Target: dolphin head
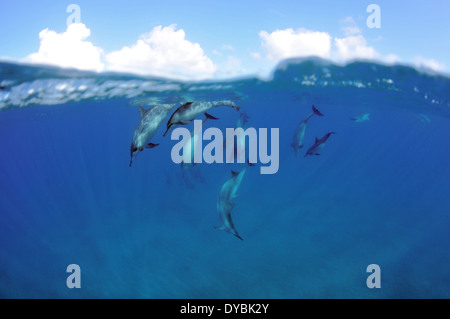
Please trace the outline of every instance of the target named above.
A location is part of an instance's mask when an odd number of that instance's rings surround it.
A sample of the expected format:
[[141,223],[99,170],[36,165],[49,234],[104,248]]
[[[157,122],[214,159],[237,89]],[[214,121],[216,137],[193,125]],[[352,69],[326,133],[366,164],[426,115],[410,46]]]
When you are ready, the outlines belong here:
[[241,240],[243,240],[243,239],[238,233],[236,230],[237,229],[232,228],[230,232],[231,234],[235,236]]
[[166,135],[169,131],[172,125],[174,125],[174,123],[172,123],[171,124],[170,119],[166,126],[167,128],[164,134],[162,135],[165,136],[166,136]]
[[133,161],[136,157],[143,149],[143,147],[136,147],[134,143],[132,143],[130,148],[130,152],[131,158],[129,166],[131,167]]
[[181,107],[175,111],[171,116],[168,121],[166,125],[166,130],[164,134],[162,135],[164,136],[168,133],[171,127],[177,122],[177,118],[179,117],[179,110]]

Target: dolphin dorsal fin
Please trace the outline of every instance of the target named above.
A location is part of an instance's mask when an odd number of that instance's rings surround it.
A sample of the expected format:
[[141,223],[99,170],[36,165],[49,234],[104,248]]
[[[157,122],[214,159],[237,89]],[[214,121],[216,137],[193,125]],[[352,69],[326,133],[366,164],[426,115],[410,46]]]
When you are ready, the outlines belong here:
[[233,177],[237,176],[239,173],[235,171],[231,170],[231,173]]
[[187,109],[191,104],[192,106],[193,102],[187,102],[183,104],[178,108],[183,109]]
[[313,104],[312,107],[313,113],[319,116],[324,116]]
[[145,110],[140,104],[139,108],[140,118],[142,119],[144,116],[147,110]]

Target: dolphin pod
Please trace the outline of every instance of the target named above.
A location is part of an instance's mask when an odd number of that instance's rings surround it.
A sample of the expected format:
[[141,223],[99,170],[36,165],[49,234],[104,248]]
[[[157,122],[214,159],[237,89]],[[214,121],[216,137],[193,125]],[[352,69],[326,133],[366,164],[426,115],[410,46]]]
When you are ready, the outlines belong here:
[[[135,130],[130,149],[131,157],[129,166],[131,167],[132,163],[136,156],[146,148],[154,148],[160,144],[151,143],[150,141],[162,123],[169,113],[175,106],[175,104],[162,104],[160,105],[156,105],[146,110],[141,106],[139,106],[140,120]],[[169,130],[174,125],[185,125],[189,123],[197,117],[202,114],[206,115],[206,119],[218,120],[219,119],[205,112],[214,107],[223,106],[232,107],[238,111],[242,109],[233,102],[229,100],[223,100],[221,101],[217,101],[187,102],[180,106],[172,115],[167,123],[167,129],[163,136],[165,136]]]
[[[130,168],[135,157],[146,148],[153,148],[159,145],[151,142],[152,139],[164,120],[172,109],[177,105],[174,104],[163,104],[156,105],[146,110],[141,106],[139,106],[140,120],[135,130],[130,149],[131,158],[130,163]],[[231,217],[231,213],[235,205],[232,201],[235,197],[248,167],[255,165],[248,162],[247,166],[239,172],[231,171],[232,175],[222,186],[217,201],[217,211],[222,225],[213,227],[219,230],[224,231],[242,240],[244,240],[237,231]],[[174,125],[186,125],[202,114],[206,115],[203,124],[207,119],[219,120],[207,113],[212,107],[227,106],[239,111],[242,109],[233,102],[229,100],[222,100],[220,101],[214,101],[188,102],[183,104],[176,109],[170,117],[166,125],[166,130],[163,136],[165,136]],[[299,150],[304,147],[303,142],[307,123],[313,115],[321,116],[325,116],[312,104],[312,112],[308,115],[297,125],[291,146],[293,147],[297,157]],[[316,138],[314,143],[307,151],[305,156],[315,155],[319,155],[321,150],[331,135],[337,133],[333,132],[329,132],[320,139]],[[244,128],[249,116],[240,111],[240,116],[237,120],[236,124],[236,128]],[[368,120],[368,113],[352,119],[356,122]],[[234,154],[236,156],[244,152],[240,150],[240,144],[238,140]],[[191,144],[196,144],[196,139],[201,138],[191,133],[192,138],[187,142]],[[192,160],[186,163],[193,162]]]
[[294,135],[293,141],[291,145],[293,148],[297,157],[299,151],[302,147],[303,149],[303,141],[306,129],[306,125],[309,120],[313,115],[324,116],[313,104],[312,106],[312,113],[311,113],[298,124],[295,132]]

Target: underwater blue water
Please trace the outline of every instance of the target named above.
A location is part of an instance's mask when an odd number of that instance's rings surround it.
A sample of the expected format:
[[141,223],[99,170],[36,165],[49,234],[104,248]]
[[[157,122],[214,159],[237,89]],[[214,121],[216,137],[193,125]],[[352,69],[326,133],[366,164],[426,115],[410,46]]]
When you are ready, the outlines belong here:
[[[388,66],[359,62],[340,67],[321,60],[287,61],[275,71],[271,79],[239,79],[227,81],[187,83],[114,74],[103,74],[1,63],[0,72],[0,298],[450,298],[450,81],[448,77],[423,73],[405,66]],[[261,175],[258,167],[249,167],[239,189],[232,215],[237,230],[244,240],[214,229],[219,223],[216,202],[221,187],[231,176],[230,170],[242,170],[246,164],[199,164],[185,171],[171,161],[170,152],[175,142],[164,136],[165,120],[152,141],[159,147],[144,150],[129,168],[131,139],[139,119],[138,105],[218,100],[234,100],[249,117],[248,127],[280,129],[280,167],[275,175]],[[290,146],[297,124],[310,113],[312,103],[326,116],[311,118],[307,125],[303,148],[297,157]],[[219,107],[208,112],[219,119],[204,126],[233,127],[240,114],[231,108]],[[68,264],[78,264],[81,269],[81,289],[69,289],[66,285]],[[377,263],[381,269],[381,288],[368,289],[366,266]],[[302,157],[310,145],[329,131],[335,131],[318,156]],[[370,112],[370,120],[358,123],[349,119]]]

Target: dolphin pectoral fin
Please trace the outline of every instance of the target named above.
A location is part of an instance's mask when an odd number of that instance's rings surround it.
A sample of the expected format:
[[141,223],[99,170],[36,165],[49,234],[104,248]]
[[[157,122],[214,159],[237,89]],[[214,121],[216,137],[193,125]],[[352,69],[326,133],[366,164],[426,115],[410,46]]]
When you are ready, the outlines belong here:
[[153,148],[159,145],[160,144],[149,143],[144,147],[149,148]]
[[217,118],[205,112],[204,114],[207,120],[208,119],[215,120],[219,120],[219,118]]
[[233,177],[237,176],[239,173],[232,170],[231,169],[231,173]]
[[315,153],[314,155],[319,156],[320,154],[319,153]]

